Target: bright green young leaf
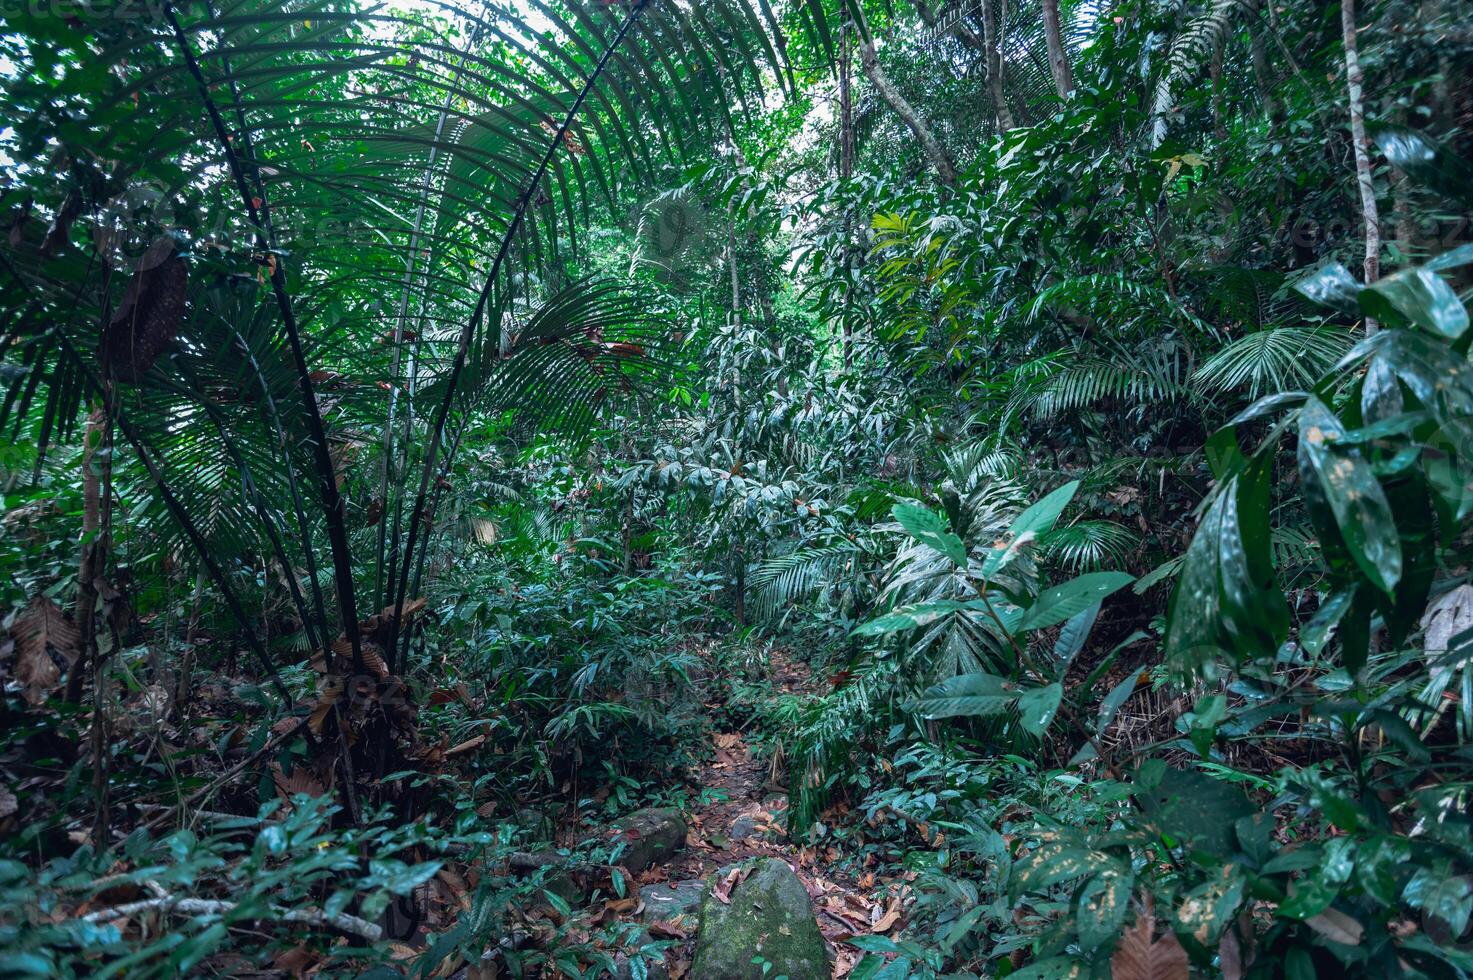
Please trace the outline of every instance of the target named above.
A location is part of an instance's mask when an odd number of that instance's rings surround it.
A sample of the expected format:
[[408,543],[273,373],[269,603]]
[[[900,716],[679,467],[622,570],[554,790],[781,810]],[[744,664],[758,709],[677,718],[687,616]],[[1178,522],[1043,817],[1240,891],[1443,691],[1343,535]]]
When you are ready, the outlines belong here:
[[1110,571],[1088,573],[1042,591],[1035,603],[1025,611],[1020,625],[1023,630],[1036,629],[1062,622],[1084,611],[1134,581],[1134,577],[1124,572]]
[[1036,535],[1041,535],[1051,530],[1062,512],[1072,500],[1080,485],[1080,481],[1076,480],[1063,485],[1032,504],[1020,513],[1012,522],[1009,529],[1011,535],[1016,539],[1030,532]]
[[891,513],[911,537],[941,553],[961,567],[967,565],[967,553],[962,540],[949,530],[944,520],[933,511],[912,503],[901,502],[894,505]]

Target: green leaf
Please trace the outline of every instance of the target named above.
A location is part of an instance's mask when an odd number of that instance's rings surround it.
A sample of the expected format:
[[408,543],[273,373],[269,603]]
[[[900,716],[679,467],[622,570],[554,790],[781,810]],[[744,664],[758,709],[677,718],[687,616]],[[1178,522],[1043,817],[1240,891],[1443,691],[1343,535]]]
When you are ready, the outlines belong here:
[[1135,876],[1117,869],[1107,869],[1089,880],[1079,891],[1077,901],[1078,937],[1084,949],[1091,949],[1105,945],[1117,938],[1129,906],[1129,899]]
[[949,530],[943,518],[927,508],[911,503],[900,502],[894,505],[891,513],[912,538],[944,555],[960,566],[967,566],[967,553],[962,540]]
[[979,600],[963,602],[952,600],[939,600],[934,602],[914,604],[899,607],[884,615],[874,618],[859,626],[852,631],[855,636],[871,636],[882,635],[925,626],[939,619],[970,609],[977,609],[982,606]]
[[1060,515],[1072,500],[1080,485],[1080,481],[1076,480],[1058,488],[1032,504],[1019,514],[1010,525],[1009,531],[1015,540],[1026,534],[1042,535],[1052,529]]
[[1154,785],[1138,778],[1133,791],[1144,812],[1163,833],[1178,841],[1220,856],[1231,855],[1235,847],[1234,822],[1254,813],[1255,808],[1239,788],[1197,770],[1183,770],[1165,767]]
[[929,688],[910,703],[911,710],[925,718],[932,719],[963,716],[985,716],[1001,714],[1010,710],[1018,698],[1018,692],[1010,687],[1003,678],[984,673],[971,673],[955,676]]
[[1420,132],[1403,126],[1372,122],[1367,124],[1367,130],[1390,163],[1414,180],[1454,200],[1473,206],[1473,166],[1434,140]]
[[1212,947],[1232,920],[1244,898],[1247,880],[1237,865],[1229,863],[1221,866],[1206,881],[1189,891],[1183,898],[1177,910],[1177,920],[1181,931],[1189,935],[1204,947]]
[[1359,294],[1359,305],[1366,315],[1389,321],[1401,318],[1449,339],[1456,339],[1468,328],[1469,320],[1467,312],[1455,293],[1441,277],[1423,267],[1410,267],[1383,278],[1370,285]]
[[1020,693],[1017,698],[1021,725],[1032,734],[1041,736],[1048,727],[1061,704],[1063,692],[1062,686],[1058,683],[1052,683],[1041,687],[1030,689]]
[[1096,603],[1070,618],[1061,629],[1053,650],[1054,661],[1061,675],[1065,672],[1076,656],[1082,651],[1101,608],[1101,603]]
[[1371,467],[1356,446],[1336,447],[1336,442],[1344,436],[1344,429],[1322,402],[1312,397],[1301,411],[1299,422],[1299,468],[1311,514],[1329,558],[1328,538],[1340,540],[1366,579],[1387,594],[1392,594],[1402,572],[1402,554],[1398,534],[1385,494]]
[[1097,731],[1102,732],[1107,728],[1120,708],[1136,690],[1140,674],[1133,671],[1110,691],[1103,700],[1100,706],[1097,723]]
[[1294,284],[1294,289],[1315,303],[1328,306],[1342,313],[1352,316],[1359,316],[1358,295],[1363,287],[1344,266],[1336,262],[1331,262],[1320,267]]
[[1025,611],[1020,624],[1021,629],[1037,629],[1056,624],[1079,614],[1134,581],[1134,577],[1125,572],[1091,572],[1042,591],[1033,605]]

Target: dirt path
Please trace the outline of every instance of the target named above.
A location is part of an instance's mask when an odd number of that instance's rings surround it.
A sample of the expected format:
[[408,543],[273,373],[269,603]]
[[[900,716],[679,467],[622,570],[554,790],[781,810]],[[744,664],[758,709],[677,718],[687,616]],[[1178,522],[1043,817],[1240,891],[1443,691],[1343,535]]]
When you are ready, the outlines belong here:
[[[830,945],[834,978],[847,977],[862,954],[844,942],[855,935],[886,931],[898,921],[902,895],[894,889],[877,888],[874,874],[861,873],[858,880],[832,866],[837,853],[794,844],[785,832],[788,802],[784,786],[775,782],[767,760],[755,757],[741,732],[715,732],[711,756],[702,765],[699,776],[709,802],[692,811],[686,847],[667,863],[652,867],[638,877],[641,885],[676,892],[681,885],[688,889],[726,867],[753,857],[780,857],[798,874],[811,898],[818,925]],[[671,978],[687,977],[697,928],[693,916],[678,917],[673,921],[650,920],[643,901],[627,915],[631,921],[641,917],[657,937],[685,940],[668,958]],[[815,681],[805,664],[789,660],[781,651],[774,651],[769,661],[773,686],[787,693],[814,691]]]

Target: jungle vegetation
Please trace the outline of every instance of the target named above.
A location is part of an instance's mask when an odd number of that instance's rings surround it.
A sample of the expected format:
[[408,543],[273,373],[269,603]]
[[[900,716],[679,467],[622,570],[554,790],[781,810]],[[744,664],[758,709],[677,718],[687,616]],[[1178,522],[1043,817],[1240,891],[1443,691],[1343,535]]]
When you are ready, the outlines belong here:
[[[4,0],[0,61],[0,973],[33,977],[176,976],[1096,978],[1465,977],[1473,973],[1473,52],[1473,4],[1457,0]],[[812,897],[827,964],[809,976],[757,948],[747,973],[711,966],[712,926],[646,918],[642,888],[677,878],[675,859],[649,859],[629,814],[669,811],[716,907],[749,879],[726,863],[765,854],[789,862]],[[735,839],[731,792],[770,802],[754,844]]]

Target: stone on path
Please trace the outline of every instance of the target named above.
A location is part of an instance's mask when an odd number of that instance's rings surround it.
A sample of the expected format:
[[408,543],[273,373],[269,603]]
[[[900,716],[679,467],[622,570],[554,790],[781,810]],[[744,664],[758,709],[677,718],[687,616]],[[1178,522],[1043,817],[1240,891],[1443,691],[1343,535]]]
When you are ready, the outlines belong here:
[[[701,980],[758,980],[785,975],[790,980],[829,980],[830,970],[825,942],[817,924],[808,894],[797,876],[781,858],[762,858],[731,891],[729,905],[712,893],[725,877],[721,871],[709,882],[701,909],[701,920],[691,977]],[[762,961],[772,964],[765,974]]]
[[705,882],[701,878],[677,882],[665,882],[647,885],[640,889],[639,896],[643,909],[640,916],[643,921],[665,920],[670,921],[682,915],[690,917],[692,921],[699,910],[705,891]]
[[615,860],[634,874],[669,859],[685,845],[687,827],[681,812],[675,808],[645,808],[631,813],[613,822],[612,826],[617,832],[615,839],[622,839],[626,845],[624,851]]

